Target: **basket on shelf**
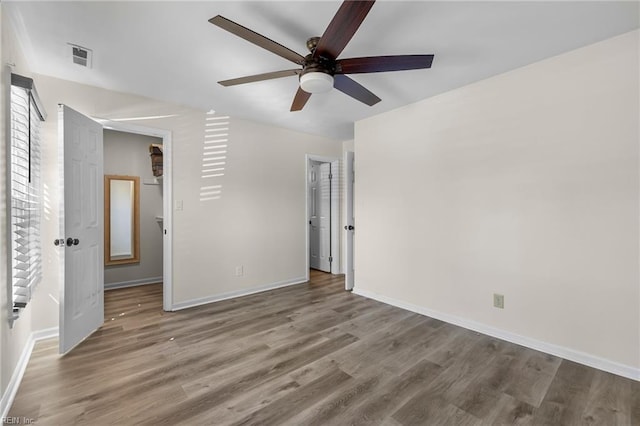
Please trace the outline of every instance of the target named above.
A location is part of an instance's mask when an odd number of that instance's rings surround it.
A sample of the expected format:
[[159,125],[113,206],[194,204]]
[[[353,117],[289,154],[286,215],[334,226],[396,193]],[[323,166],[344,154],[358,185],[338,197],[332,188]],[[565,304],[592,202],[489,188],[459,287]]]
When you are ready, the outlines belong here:
[[149,147],[150,154],[153,174],[155,177],[159,177],[163,175],[163,150],[161,144],[151,144]]

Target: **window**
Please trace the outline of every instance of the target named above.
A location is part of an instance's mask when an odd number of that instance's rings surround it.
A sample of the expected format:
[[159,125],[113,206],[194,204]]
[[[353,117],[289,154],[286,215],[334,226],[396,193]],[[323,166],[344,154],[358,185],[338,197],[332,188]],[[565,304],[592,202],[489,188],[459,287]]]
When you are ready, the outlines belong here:
[[31,293],[42,277],[42,256],[41,223],[42,199],[40,135],[40,123],[44,120],[45,115],[31,79],[14,74],[12,74],[10,101],[10,145],[8,151],[8,180],[10,187],[8,199],[10,215],[10,247],[9,251],[11,259],[10,291],[13,311],[10,319],[11,325],[19,316],[20,312],[31,299]]

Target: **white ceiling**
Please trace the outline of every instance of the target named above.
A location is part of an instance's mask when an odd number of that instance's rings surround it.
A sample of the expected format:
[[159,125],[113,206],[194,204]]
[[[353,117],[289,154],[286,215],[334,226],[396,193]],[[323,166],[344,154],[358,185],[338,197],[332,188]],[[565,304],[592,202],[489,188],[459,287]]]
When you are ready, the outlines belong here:
[[[288,112],[298,84],[296,76],[226,88],[215,83],[220,80],[296,67],[292,63],[245,41],[209,23],[207,19],[220,14],[304,55],[306,38],[321,35],[340,5],[337,1],[185,2],[3,2],[3,11],[8,14],[24,44],[22,48],[34,72],[118,91],[132,93],[206,110],[213,109],[222,113],[343,140],[352,138],[354,121],[430,97],[449,90],[635,29],[639,27],[639,3],[635,1],[613,2],[539,2],[484,2],[378,1],[339,58],[397,54],[436,54],[432,69],[386,73],[353,75],[354,79],[383,99],[371,108],[337,91],[312,96],[302,112]],[[68,42],[94,50],[93,69],[85,69],[72,63]]]

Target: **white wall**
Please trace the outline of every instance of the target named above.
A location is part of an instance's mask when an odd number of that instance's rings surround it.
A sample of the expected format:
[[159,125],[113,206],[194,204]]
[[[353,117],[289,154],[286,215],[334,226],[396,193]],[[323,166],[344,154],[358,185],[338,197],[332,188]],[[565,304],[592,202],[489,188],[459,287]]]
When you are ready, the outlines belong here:
[[[305,153],[339,157],[341,148],[339,142],[238,119],[231,118],[225,174],[217,183],[222,185],[221,199],[199,202],[199,188],[210,184],[201,175],[198,165],[202,163],[202,138],[193,139],[188,148],[181,152],[181,158],[174,158],[175,189],[174,201],[183,200],[184,210],[174,212],[176,222],[181,224],[180,230],[176,227],[174,235],[182,233],[201,241],[195,245],[192,238],[181,238],[174,243],[175,279],[184,283],[174,290],[175,302],[182,303],[209,297],[221,293],[229,293],[271,284],[303,280],[307,272],[305,268],[307,254],[305,240],[308,226],[305,212],[306,198]],[[238,266],[243,266],[244,276],[236,277],[235,271]],[[174,152],[182,151],[175,143]]]
[[[640,376],[639,160],[639,31],[635,31],[428,99],[357,123],[355,132],[356,164],[356,291],[414,306],[436,314],[562,348]],[[492,307],[493,292],[505,294],[505,310]]]
[[154,137],[111,130],[104,130],[104,175],[121,175],[138,176],[140,180],[140,259],[139,263],[105,266],[104,274],[106,287],[116,284],[142,282],[157,282],[162,280],[163,268],[163,246],[162,223],[158,223],[155,218],[163,215],[162,185],[150,185],[144,184],[145,180],[153,180],[153,176],[149,151],[149,144],[162,144],[162,139]]

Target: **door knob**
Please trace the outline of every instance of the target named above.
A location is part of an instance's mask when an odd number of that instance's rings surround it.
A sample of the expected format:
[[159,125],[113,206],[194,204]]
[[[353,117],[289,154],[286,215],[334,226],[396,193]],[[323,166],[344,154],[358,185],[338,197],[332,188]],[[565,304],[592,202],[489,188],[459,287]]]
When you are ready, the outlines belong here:
[[354,226],[350,225],[346,226],[344,226],[344,229],[347,230],[354,230]]
[[68,239],[67,237],[66,244],[67,246],[78,245],[79,243],[79,239],[75,238],[75,239],[70,237]]
[[64,245],[65,242],[64,239],[55,239],[54,241],[54,245],[57,246]]

